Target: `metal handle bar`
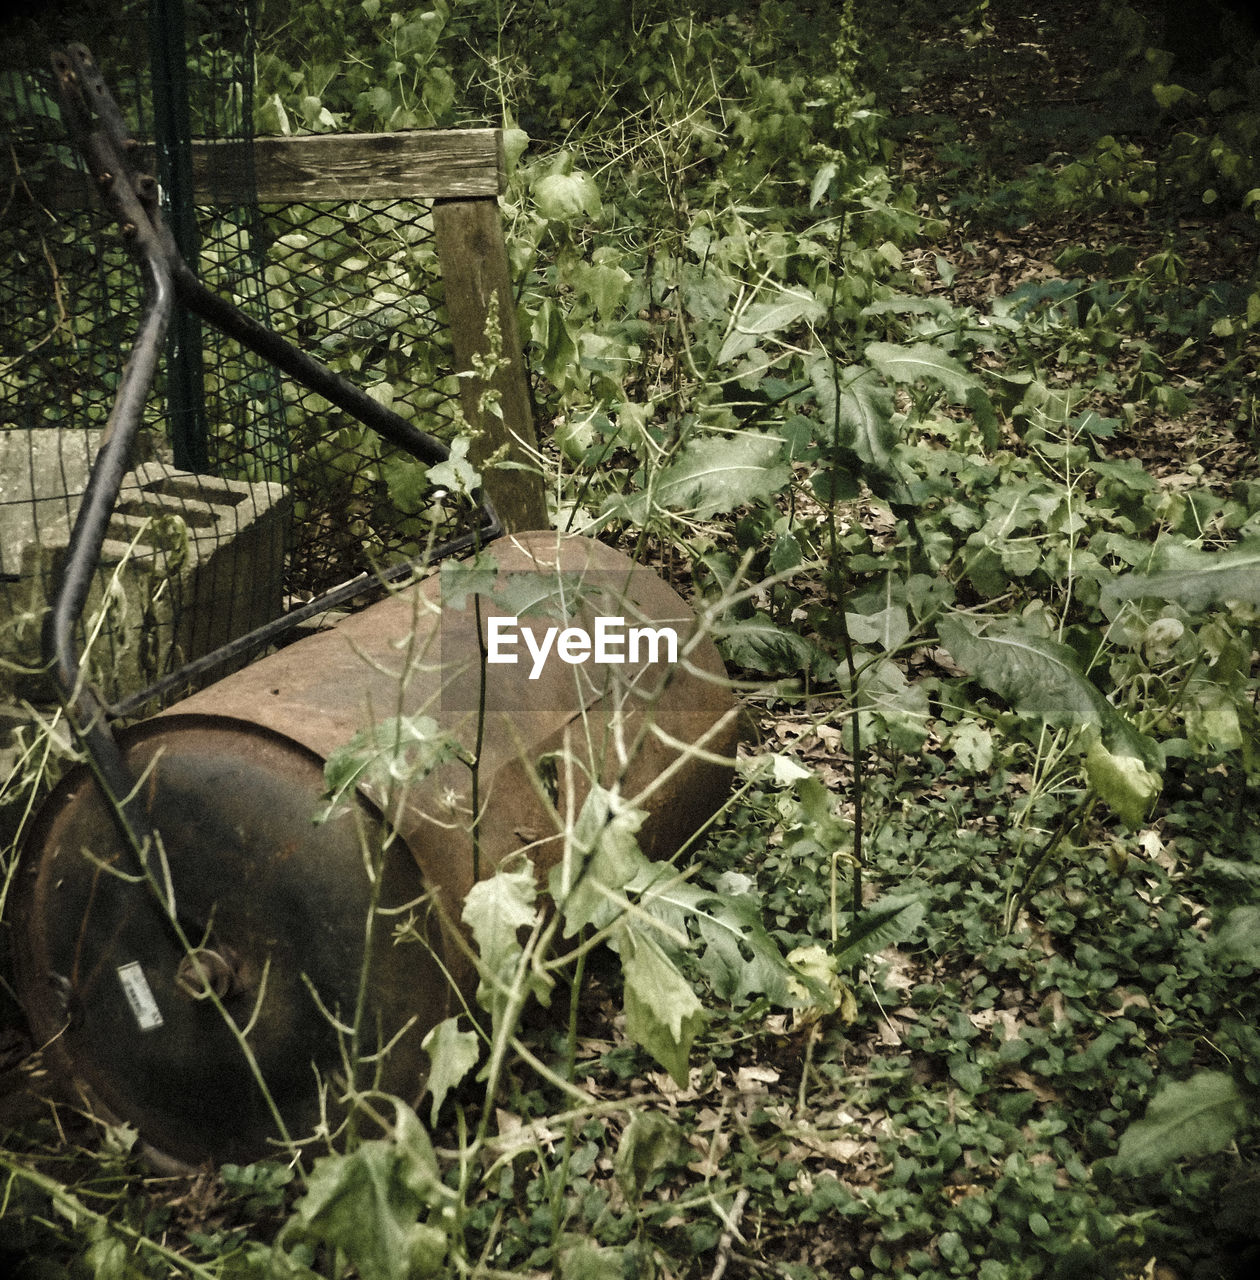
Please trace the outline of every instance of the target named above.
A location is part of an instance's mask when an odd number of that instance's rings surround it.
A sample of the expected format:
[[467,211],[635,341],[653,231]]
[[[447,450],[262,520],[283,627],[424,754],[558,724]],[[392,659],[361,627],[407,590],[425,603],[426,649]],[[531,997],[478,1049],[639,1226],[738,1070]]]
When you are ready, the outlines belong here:
[[[108,210],[118,221],[128,248],[141,266],[145,291],[144,312],[73,528],[61,578],[43,629],[43,652],[73,725],[129,839],[141,850],[152,831],[135,798],[136,784],[108,724],[188,675],[188,668],[162,684],[113,706],[103,703],[85,681],[74,633],[84,608],[159,361],[161,348],[177,300],[297,381],[316,392],[418,460],[431,464],[447,460],[450,451],[440,440],[414,426],[330,369],[204,287],[183,258],[161,216],[158,185],[152,176],[134,171],[130,158],[138,148],[87,46],[75,43],[51,57],[66,124]],[[504,528],[488,496],[480,493],[476,527],[442,544],[442,554],[455,554],[496,539]],[[294,620],[288,617],[243,635],[197,664],[199,672],[266,643]],[[380,578],[364,574],[332,592],[338,602],[359,594]],[[395,577],[414,568],[405,564],[382,576]],[[334,601],[327,595],[311,606],[328,607]]]

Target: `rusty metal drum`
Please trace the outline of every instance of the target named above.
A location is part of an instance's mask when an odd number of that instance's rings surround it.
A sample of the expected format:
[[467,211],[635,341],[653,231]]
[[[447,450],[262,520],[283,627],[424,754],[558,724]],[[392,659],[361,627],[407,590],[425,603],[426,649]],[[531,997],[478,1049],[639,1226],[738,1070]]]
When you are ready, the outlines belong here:
[[[176,1166],[263,1158],[285,1134],[298,1138],[334,1118],[349,1062],[366,1062],[370,1086],[414,1099],[424,1084],[426,1031],[460,1007],[476,976],[457,922],[470,886],[514,854],[528,855],[540,876],[562,856],[575,814],[593,783],[614,789],[646,811],[639,842],[652,857],[673,855],[713,816],[727,793],[738,733],[736,707],[718,654],[681,598],[656,575],[596,541],[549,532],[512,535],[490,548],[493,565],[438,573],[265,658],[118,735],[158,842],[138,875],[117,821],[85,767],[69,773],[45,803],[22,854],[16,918],[19,995],[49,1066],[101,1114],[133,1125],[156,1158]],[[448,746],[434,767],[412,768],[402,740],[381,769],[366,767],[339,803],[329,803],[326,764],[381,725],[435,728]]]

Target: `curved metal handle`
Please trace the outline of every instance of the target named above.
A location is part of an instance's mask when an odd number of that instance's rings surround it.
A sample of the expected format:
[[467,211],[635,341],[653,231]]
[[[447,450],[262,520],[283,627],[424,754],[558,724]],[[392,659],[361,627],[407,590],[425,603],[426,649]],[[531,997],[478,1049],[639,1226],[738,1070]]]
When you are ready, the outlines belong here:
[[[103,706],[85,679],[74,631],[86,606],[93,578],[159,362],[161,349],[174,306],[174,286],[157,206],[156,183],[144,176],[133,178],[124,153],[134,145],[86,47],[74,44],[65,53],[55,52],[52,61],[65,116],[77,145],[87,158],[107,206],[121,222],[123,234],[144,275],[145,300],[140,329],[127,362],[73,528],[58,587],[43,626],[43,649],[62,701],[116,812],[129,828],[128,836],[142,844],[150,828],[134,797],[135,783],[109,726]],[[92,125],[93,106],[104,124]]]
[[[137,146],[88,48],[78,43],[51,55],[65,121],[106,205],[118,222],[145,279],[144,313],[71,536],[60,583],[44,628],[44,653],[77,732],[119,812],[136,809],[128,802],[134,787],[108,723],[134,707],[139,698],[106,707],[85,682],[73,633],[85,607],[113,508],[125,476],[176,299],[301,384],[311,388],[398,447],[429,464],[447,460],[449,448],[205,287],[183,258],[161,215],[158,186],[153,176],[134,172],[130,159]],[[493,541],[505,530],[485,492],[476,495],[480,519],[474,529],[443,544],[443,554],[452,554]],[[244,653],[273,637],[277,626],[271,623],[234,641],[227,649]],[[365,577],[337,592],[346,599],[368,585]],[[147,830],[138,813],[127,812],[137,838]]]

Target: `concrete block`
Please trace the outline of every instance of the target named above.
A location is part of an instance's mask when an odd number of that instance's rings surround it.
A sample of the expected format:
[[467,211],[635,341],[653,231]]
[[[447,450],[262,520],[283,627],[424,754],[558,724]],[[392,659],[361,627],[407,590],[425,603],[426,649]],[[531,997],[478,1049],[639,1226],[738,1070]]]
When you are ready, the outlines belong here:
[[18,573],[24,547],[32,543],[65,544],[103,434],[100,430],[10,429],[0,431],[0,572],[10,578]]
[[[145,688],[155,680],[281,614],[283,607],[283,572],[289,501],[280,484],[226,480],[175,471],[163,464],[148,461],[126,476],[109,528],[85,616],[88,623],[88,662],[93,681],[109,700],[117,700]],[[37,488],[28,498],[25,518],[10,511],[7,523],[22,537],[19,579],[7,583],[8,617],[4,616],[5,595],[0,595],[0,694],[42,700],[48,693],[46,680],[21,673],[41,666],[39,628],[63,562],[81,491],[70,498]],[[59,484],[62,467],[45,481]]]

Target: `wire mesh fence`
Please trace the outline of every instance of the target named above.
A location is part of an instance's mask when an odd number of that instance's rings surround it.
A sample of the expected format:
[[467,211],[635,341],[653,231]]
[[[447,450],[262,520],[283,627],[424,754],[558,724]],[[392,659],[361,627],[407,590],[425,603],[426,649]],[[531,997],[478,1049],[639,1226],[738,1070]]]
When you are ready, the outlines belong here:
[[[421,464],[207,323],[179,314],[101,558],[82,636],[91,677],[109,701],[124,700],[224,644],[364,571],[410,559],[470,526],[469,504],[435,500]],[[40,677],[40,625],[106,423],[142,305],[139,275],[70,150],[48,73],[41,65],[1,65],[0,120],[5,168],[0,196],[0,702],[48,696]],[[459,392],[429,204],[419,200],[339,200],[262,205],[241,196],[252,184],[250,4],[190,9],[186,93],[190,137],[237,143],[229,201],[201,188],[170,219],[185,256],[208,287],[344,375],[409,421],[436,435],[448,435],[459,414]],[[114,67],[98,57],[138,139],[159,138],[156,157],[164,184],[180,185],[162,145],[163,121],[153,122],[154,72],[122,54]],[[171,37],[158,20],[171,4],[129,7],[147,19],[151,45]]]
[[[266,233],[265,295],[276,331],[364,388],[387,407],[431,433],[449,437],[459,416],[459,395],[451,337],[442,306],[442,284],[429,203],[416,201],[322,202],[264,206]],[[415,555],[430,536],[433,509],[423,482],[423,469],[311,391],[287,382],[283,388],[283,413],[294,460],[290,477],[295,522],[304,532],[289,556],[292,589],[314,593],[343,577],[348,565],[357,570]],[[240,436],[228,435],[218,446],[225,463]]]

